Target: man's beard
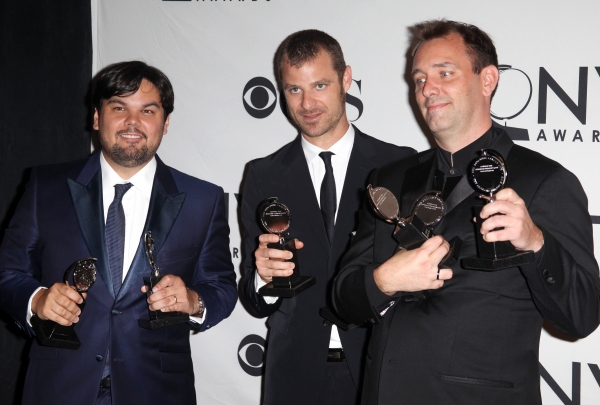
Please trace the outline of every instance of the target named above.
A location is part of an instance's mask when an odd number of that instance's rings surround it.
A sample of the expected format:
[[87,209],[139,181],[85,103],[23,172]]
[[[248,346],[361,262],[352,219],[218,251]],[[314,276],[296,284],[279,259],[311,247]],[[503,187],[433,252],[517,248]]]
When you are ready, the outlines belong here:
[[[147,144],[146,144],[138,148],[134,146],[128,146],[124,148],[122,147],[115,141],[111,148],[109,145],[102,145],[102,149],[106,152],[115,163],[120,166],[130,168],[137,167],[145,164],[153,158],[160,144],[160,142],[151,151]],[[144,140],[148,140],[146,134],[135,128],[133,129],[118,131],[116,135],[117,140],[122,133],[129,133],[134,132],[143,136]]]

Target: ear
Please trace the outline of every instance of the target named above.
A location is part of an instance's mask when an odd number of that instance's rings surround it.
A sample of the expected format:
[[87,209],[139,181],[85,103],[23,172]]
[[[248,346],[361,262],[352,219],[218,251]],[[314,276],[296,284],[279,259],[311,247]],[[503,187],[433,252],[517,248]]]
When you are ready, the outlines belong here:
[[170,121],[170,114],[168,115],[166,119],[164,124],[163,131],[163,135],[166,135],[168,130],[168,128]]
[[93,122],[93,129],[95,130],[99,130],[98,122],[99,118],[99,114],[97,109],[95,107],[94,111]]
[[483,95],[490,98],[492,94],[496,88],[498,84],[499,76],[499,72],[497,68],[493,65],[489,65],[482,70],[480,74],[481,82],[482,80],[482,85]]
[[342,79],[342,83],[344,90],[344,92],[347,92],[351,86],[352,82],[352,71],[351,66],[347,65],[344,72]]

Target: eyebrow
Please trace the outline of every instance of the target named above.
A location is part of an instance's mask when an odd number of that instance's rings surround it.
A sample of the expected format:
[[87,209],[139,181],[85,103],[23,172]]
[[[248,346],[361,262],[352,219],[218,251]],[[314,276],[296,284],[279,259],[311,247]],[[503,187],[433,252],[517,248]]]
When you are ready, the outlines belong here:
[[[107,105],[114,104],[118,104],[123,106],[127,105],[126,103],[119,98],[114,97],[108,100],[107,101]],[[148,103],[143,105],[142,108],[147,108],[153,106],[159,108],[161,107],[159,103],[154,101]]]
[[[456,67],[456,65],[450,62],[440,62],[432,65],[430,66],[433,68]],[[417,68],[418,69],[414,69],[411,73],[411,76],[414,76],[416,73],[423,72],[422,70]]]
[[[309,84],[311,87],[321,83],[329,84],[334,82],[334,80],[325,79],[321,79],[310,83]],[[284,89],[286,90],[290,88],[296,88],[300,87],[296,85],[289,83],[291,84],[286,84],[284,85]]]

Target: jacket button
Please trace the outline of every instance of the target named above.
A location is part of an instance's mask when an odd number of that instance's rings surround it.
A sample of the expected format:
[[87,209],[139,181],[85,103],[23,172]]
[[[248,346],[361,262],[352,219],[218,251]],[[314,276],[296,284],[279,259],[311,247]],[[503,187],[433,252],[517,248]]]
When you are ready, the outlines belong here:
[[545,278],[546,277],[549,275],[549,271],[546,269],[545,268],[542,272],[542,274]]
[[323,326],[326,327],[331,326],[331,322],[327,320],[324,320],[323,322]]
[[103,356],[101,355],[96,355],[96,360],[97,362],[101,362],[103,360]]
[[121,313],[121,312],[115,309],[114,308],[111,312],[113,316],[115,316]]
[[546,280],[548,284],[554,284],[555,282],[556,281],[552,278],[554,277],[548,277]]

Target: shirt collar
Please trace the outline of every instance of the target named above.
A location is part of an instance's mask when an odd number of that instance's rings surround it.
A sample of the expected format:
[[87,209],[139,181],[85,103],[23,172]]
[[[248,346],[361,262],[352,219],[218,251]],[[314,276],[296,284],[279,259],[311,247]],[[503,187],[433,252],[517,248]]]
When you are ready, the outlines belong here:
[[[350,125],[345,135],[327,150],[332,152],[340,158],[349,159],[355,136],[354,126]],[[309,163],[325,150],[318,147],[309,142],[301,135],[301,144],[306,159]]]
[[[480,153],[481,149],[488,148],[494,141],[497,137],[498,134],[491,128],[475,141],[453,154],[440,148],[437,149],[438,161],[438,168],[444,172],[447,175],[451,174],[453,176],[462,175],[466,172],[473,161],[481,155]],[[451,173],[450,169],[454,169]]]
[[156,158],[154,157],[138,172],[128,180],[123,180],[108,163],[105,158],[102,152],[100,154],[100,164],[101,168],[103,189],[105,192],[113,189],[115,184],[132,183],[134,187],[138,189],[144,196],[150,199],[152,188],[157,166]]

